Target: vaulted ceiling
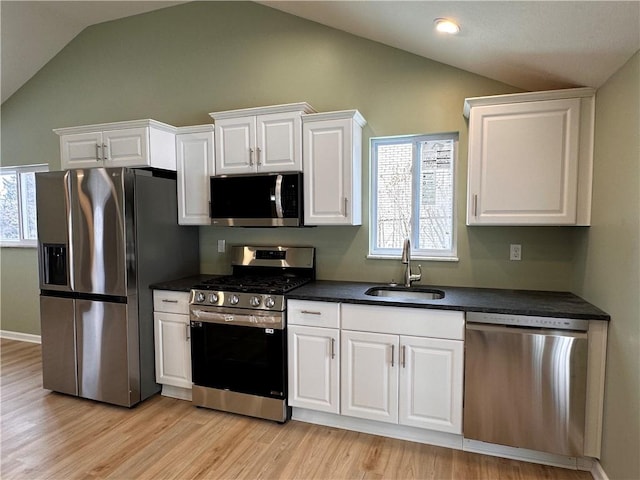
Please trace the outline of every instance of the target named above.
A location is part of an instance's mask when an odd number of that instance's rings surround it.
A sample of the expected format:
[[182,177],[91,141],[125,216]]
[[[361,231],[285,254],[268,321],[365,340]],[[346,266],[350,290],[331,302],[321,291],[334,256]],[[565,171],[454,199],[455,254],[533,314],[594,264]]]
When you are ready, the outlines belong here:
[[[640,48],[640,1],[398,1],[262,1],[257,3],[509,84],[527,90],[541,90],[579,86],[599,87]],[[71,40],[87,26],[182,3],[178,1],[14,1],[2,0],[0,4],[1,30],[2,102],[16,91]],[[461,25],[461,32],[455,37],[434,33],[433,20],[438,17],[452,18]]]

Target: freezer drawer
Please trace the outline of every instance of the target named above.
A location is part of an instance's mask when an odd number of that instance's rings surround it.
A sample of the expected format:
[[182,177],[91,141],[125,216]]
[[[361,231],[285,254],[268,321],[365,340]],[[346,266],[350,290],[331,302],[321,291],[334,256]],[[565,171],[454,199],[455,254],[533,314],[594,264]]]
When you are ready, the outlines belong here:
[[588,338],[586,332],[534,329],[494,326],[468,323],[466,329],[464,421],[464,436],[469,439],[569,456],[583,456],[584,442]]
[[75,307],[76,326],[77,330],[78,392],[79,396],[86,398],[124,406],[130,406],[140,401],[139,380],[139,359],[136,353],[138,345],[137,325],[129,325],[126,303],[119,303],[77,299]]
[[41,296],[40,300],[43,388],[72,395],[78,395],[77,380],[76,347],[76,336],[74,316],[74,300],[70,298],[63,298],[47,296]]

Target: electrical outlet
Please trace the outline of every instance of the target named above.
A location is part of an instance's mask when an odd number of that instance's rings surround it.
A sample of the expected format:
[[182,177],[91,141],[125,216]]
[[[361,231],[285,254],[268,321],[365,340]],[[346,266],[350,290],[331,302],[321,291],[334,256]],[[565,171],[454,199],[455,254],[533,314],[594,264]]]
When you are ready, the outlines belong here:
[[223,239],[219,240],[218,239],[217,246],[218,253],[225,253],[226,249],[226,241]]
[[513,260],[520,261],[522,257],[522,248],[520,244],[511,244],[510,247],[510,260]]

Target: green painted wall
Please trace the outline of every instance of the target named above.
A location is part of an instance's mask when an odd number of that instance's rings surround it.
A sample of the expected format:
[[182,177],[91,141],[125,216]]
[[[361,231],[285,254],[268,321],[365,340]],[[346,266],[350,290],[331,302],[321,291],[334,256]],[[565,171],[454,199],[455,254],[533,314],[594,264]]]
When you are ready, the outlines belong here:
[[[368,140],[370,136],[458,131],[460,136],[456,183],[458,198],[458,262],[422,262],[426,284],[573,290],[612,314],[608,360],[603,465],[611,479],[640,478],[638,463],[638,363],[639,341],[638,222],[640,198],[638,191],[638,110],[639,60],[637,55],[597,93],[593,226],[589,228],[529,228],[465,227],[467,125],[461,113],[464,97],[515,92],[519,89],[344,33],[252,3],[197,2],[90,27],[85,30],[1,107],[1,165],[18,165],[49,161],[52,169],[59,169],[58,139],[52,128],[150,117],[178,126],[212,122],[207,112],[308,100],[319,111],[358,108],[369,122],[364,131],[364,225],[360,227],[323,227],[303,229],[241,229],[201,227],[202,272],[226,272],[228,259],[215,251],[218,238],[231,243],[281,243],[317,246],[319,278],[387,282],[402,275],[399,261],[367,260]],[[1,329],[39,335],[37,261],[34,249],[0,249]],[[509,243],[523,244],[523,262],[508,262]]]
[[[224,273],[228,267],[227,256],[215,253],[218,238],[231,243],[276,243],[315,245],[318,252],[318,278],[387,282],[402,278],[400,261],[366,259],[368,240],[368,138],[372,136],[460,131],[459,154],[456,176],[459,262],[422,262],[425,284],[568,290],[572,287],[575,245],[582,229],[562,228],[466,228],[464,222],[466,187],[467,125],[462,113],[464,97],[515,92],[519,89],[249,2],[196,2],[98,25],[86,29],[2,106],[2,165],[10,165],[49,161],[52,169],[59,169],[58,139],[52,128],[142,118],[151,118],[178,126],[213,122],[207,113],[221,110],[306,101],[320,111],[358,108],[369,122],[364,131],[363,157],[364,223],[361,227],[324,227],[300,229],[237,229],[217,227],[201,227],[202,272]],[[35,252],[20,274],[25,280],[17,285],[15,267],[27,252],[2,249],[2,329],[38,334],[38,307],[35,301],[25,307],[12,301],[25,284],[36,299],[37,283]],[[509,243],[523,244],[523,261],[508,262]]]
[[597,92],[592,224],[578,246],[575,292],[611,314],[612,319],[608,333],[608,344],[602,465],[611,480],[640,478],[640,345],[640,95],[640,51]]

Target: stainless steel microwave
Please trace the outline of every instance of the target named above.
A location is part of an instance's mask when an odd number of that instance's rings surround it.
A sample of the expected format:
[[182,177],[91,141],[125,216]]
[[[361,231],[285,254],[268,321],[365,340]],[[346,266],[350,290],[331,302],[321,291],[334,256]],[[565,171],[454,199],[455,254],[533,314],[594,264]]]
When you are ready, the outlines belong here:
[[212,225],[223,226],[261,227],[284,226],[303,226],[302,173],[294,172],[212,177],[210,179],[210,197],[211,201],[210,214],[212,221]]

